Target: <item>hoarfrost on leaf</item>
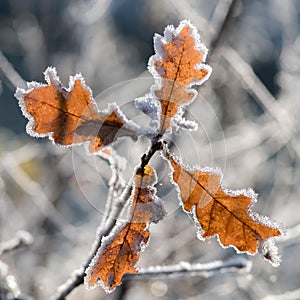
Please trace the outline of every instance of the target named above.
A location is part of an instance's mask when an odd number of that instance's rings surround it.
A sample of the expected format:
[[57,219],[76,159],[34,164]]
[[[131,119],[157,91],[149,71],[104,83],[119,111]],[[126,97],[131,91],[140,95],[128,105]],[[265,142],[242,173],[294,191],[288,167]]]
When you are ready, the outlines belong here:
[[86,85],[81,73],[69,78],[69,87],[65,88],[60,81],[55,69],[49,66],[44,73],[47,84],[42,84],[34,82],[28,83],[28,89],[17,89],[15,95],[19,101],[19,104],[25,117],[29,119],[27,126],[27,133],[35,137],[48,137],[56,144],[65,146],[69,146],[85,144],[88,148],[88,153],[95,153],[114,142],[118,139],[124,137],[130,137],[135,140],[147,131],[126,118],[116,103],[111,103],[106,110],[98,111],[97,106],[93,98],[91,90]]
[[[165,152],[166,157],[169,161],[172,171],[172,178],[178,190],[184,211],[188,213],[192,213],[197,225],[200,229],[201,238],[205,239],[216,235],[222,247],[234,247],[239,252],[245,252],[253,255],[258,251],[262,253],[259,249],[269,238],[282,235],[280,226],[274,223],[267,222],[267,218],[259,216],[255,213],[256,218],[252,218],[251,207],[256,200],[256,195],[252,189],[248,189],[233,191],[226,189],[222,186],[222,176],[215,171],[211,172],[207,168],[206,170],[188,167],[185,166],[175,158],[165,148]],[[272,251],[275,263],[277,261],[275,251]]]
[[140,254],[146,247],[148,243],[150,235],[149,227],[150,223],[157,222],[164,217],[165,213],[160,199],[156,197],[156,189],[154,188],[157,178],[155,171],[148,164],[143,169],[139,167],[136,171],[135,182],[131,197],[131,205],[128,220],[124,223],[118,226],[111,232],[109,236],[102,239],[101,246],[86,271],[85,284],[88,288],[93,288],[100,284],[104,288],[106,292],[112,292],[116,287],[120,285],[125,274],[134,274],[138,272],[135,266],[139,258]]
[[[167,26],[163,36],[156,34],[154,38],[154,44],[155,54],[149,60],[148,69],[154,78],[154,83],[150,89],[150,93],[144,97],[143,101],[139,100],[136,106],[147,114],[148,111],[150,116],[156,125],[159,120],[157,130],[162,133],[166,131],[171,132],[174,126],[175,130],[179,126],[191,130],[196,130],[195,123],[185,121],[180,119],[182,115],[182,109],[194,101],[197,92],[192,86],[200,85],[209,78],[212,70],[210,66],[204,63],[207,55],[208,50],[202,42],[196,28],[187,20],[183,20],[176,29],[172,26]],[[159,109],[149,109],[152,107],[159,107]],[[173,117],[177,117],[176,121]]]

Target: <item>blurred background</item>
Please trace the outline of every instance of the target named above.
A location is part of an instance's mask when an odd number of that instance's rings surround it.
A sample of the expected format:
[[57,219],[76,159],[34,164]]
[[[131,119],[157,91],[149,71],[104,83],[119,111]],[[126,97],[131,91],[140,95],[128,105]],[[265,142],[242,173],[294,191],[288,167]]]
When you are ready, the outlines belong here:
[[[44,82],[43,71],[49,66],[55,66],[62,81],[67,87],[69,76],[81,72],[91,88],[100,108],[105,108],[108,102],[116,101],[126,114],[137,122],[144,122],[142,113],[134,108],[133,100],[147,92],[153,81],[147,70],[148,59],[153,53],[153,34],[161,33],[168,23],[177,26],[180,20],[189,19],[198,28],[202,40],[209,48],[208,62],[214,68],[211,77],[199,90],[199,96],[184,115],[200,124],[198,132],[185,132],[169,137],[173,151],[188,163],[222,168],[224,175],[224,185],[233,189],[251,187],[260,195],[254,210],[286,225],[288,234],[277,241],[282,259],[280,268],[274,268],[259,256],[240,255],[253,263],[252,270],[237,272],[218,272],[204,276],[188,276],[178,279],[164,278],[135,281],[128,280],[110,296],[100,288],[89,292],[81,285],[67,299],[202,299],[300,299],[300,263],[298,257],[300,249],[300,170],[299,103],[300,83],[300,2],[296,0],[238,0],[97,0],[80,1],[36,0],[0,0],[0,244],[13,238],[21,229],[31,234],[34,240],[30,245],[2,254],[0,264],[0,299],[48,299],[87,258],[103,213],[111,171],[104,160],[85,156],[83,149],[64,149],[53,145],[47,140],[38,140],[27,136],[25,128],[27,121],[23,116],[14,95],[16,87],[26,87],[25,81]],[[152,225],[150,245],[141,256],[139,266],[176,264],[181,261],[206,263],[216,260],[226,260],[238,256],[233,249],[222,249],[215,238],[205,242],[198,240],[192,220],[179,208],[176,193],[168,181],[168,167],[157,158],[152,162],[158,172],[158,194],[164,202],[169,215],[157,225]],[[115,145],[127,161],[127,169],[133,169],[147,148],[147,141],[141,139],[135,142],[125,140]],[[130,172],[125,172],[124,181],[130,177]]]

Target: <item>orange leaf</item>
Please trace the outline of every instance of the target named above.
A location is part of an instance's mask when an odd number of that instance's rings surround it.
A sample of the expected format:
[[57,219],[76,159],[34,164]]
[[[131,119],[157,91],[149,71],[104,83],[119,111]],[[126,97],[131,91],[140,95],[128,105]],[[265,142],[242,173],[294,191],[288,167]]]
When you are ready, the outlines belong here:
[[[178,185],[183,203],[184,210],[188,212],[194,212],[196,218],[201,226],[201,234],[202,238],[207,238],[218,234],[220,242],[224,246],[234,246],[237,250],[251,254],[256,254],[259,245],[263,249],[265,240],[271,237],[282,235],[280,230],[265,217],[261,217],[251,212],[250,208],[255,199],[255,194],[251,189],[239,191],[230,191],[223,188],[221,184],[221,175],[208,169],[200,170],[202,169],[189,170],[177,162],[172,157],[168,157],[173,169],[173,180]],[[270,252],[264,256],[276,264],[276,258],[270,256]],[[259,251],[266,251],[262,249]]]
[[177,113],[182,114],[181,106],[192,102],[197,94],[196,90],[191,88],[194,85],[199,85],[209,78],[211,71],[211,67],[203,63],[205,61],[207,53],[207,48],[200,42],[200,38],[195,27],[188,21],[182,21],[176,30],[173,26],[169,26],[165,29],[164,36],[156,35],[154,41],[156,53],[149,61],[149,70],[156,79],[155,84],[151,89],[157,99],[160,101],[161,107],[160,132],[162,133],[170,129],[171,124],[171,120]]
[[128,222],[121,226],[117,232],[113,232],[112,235],[107,237],[102,240],[102,245],[86,272],[85,283],[88,288],[94,288],[99,282],[107,292],[112,292],[115,288],[121,284],[124,275],[137,273],[135,266],[139,258],[141,252],[147,244],[150,235],[149,224],[153,222],[156,223],[166,215],[160,199],[156,197],[156,190],[153,186],[156,182],[156,175],[154,170],[148,164],[144,170],[138,169],[136,173],[135,184],[132,196],[132,203]]
[[90,89],[86,86],[84,80],[80,74],[70,79],[70,85],[69,89],[64,88],[58,78],[54,68],[48,68],[45,72],[45,79],[48,84],[44,85],[34,82],[28,84],[28,90],[17,89],[16,94],[24,115],[30,120],[27,126],[27,132],[31,135],[41,137],[49,136],[55,143],[68,146],[84,142],[88,142],[90,152],[94,152],[111,143],[120,137],[129,136],[136,139],[138,135],[136,131],[128,127],[126,118],[121,113],[116,105],[112,104],[107,111],[101,112],[98,111]]

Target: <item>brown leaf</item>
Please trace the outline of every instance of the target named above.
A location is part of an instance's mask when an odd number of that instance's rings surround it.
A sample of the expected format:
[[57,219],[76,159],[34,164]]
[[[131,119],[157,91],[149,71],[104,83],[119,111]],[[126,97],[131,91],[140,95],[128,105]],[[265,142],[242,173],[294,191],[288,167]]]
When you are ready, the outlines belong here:
[[253,254],[257,252],[258,246],[262,246],[265,240],[271,237],[282,235],[280,230],[273,224],[255,214],[251,212],[250,208],[255,196],[253,190],[243,191],[232,191],[224,190],[221,184],[221,175],[210,171],[194,170],[188,170],[178,163],[172,157],[168,157],[173,168],[173,180],[178,185],[185,212],[192,212],[194,208],[195,215],[201,227],[201,237],[207,238],[218,234],[220,242],[224,246],[233,246],[241,252],[246,252]]
[[163,37],[157,35],[155,38],[155,44],[156,54],[149,61],[150,70],[153,76],[159,77],[156,81],[156,87],[153,88],[155,95],[160,102],[161,106],[160,132],[167,131],[170,127],[171,118],[175,116],[179,110],[179,106],[192,102],[197,93],[195,89],[191,89],[191,86],[202,84],[209,76],[211,72],[210,66],[203,64],[207,54],[207,49],[204,45],[200,43],[200,39],[196,29],[189,21],[182,21],[176,30],[171,26],[167,27]]
[[107,238],[102,240],[102,245],[92,262],[90,266],[86,271],[85,284],[90,288],[94,288],[99,282],[107,292],[112,292],[115,288],[121,284],[124,275],[137,273],[135,266],[139,258],[140,253],[147,244],[150,235],[149,224],[153,222],[156,223],[166,215],[160,199],[156,197],[156,190],[153,186],[156,182],[156,175],[154,170],[148,164],[144,170],[138,169],[136,173],[135,184],[132,196],[132,203],[128,222],[122,226],[119,230]]
[[27,131],[30,135],[40,137],[49,136],[55,143],[67,146],[85,142],[89,142],[89,151],[94,152],[123,136],[129,136],[135,139],[137,138],[137,132],[126,127],[125,118],[116,106],[112,105],[106,112],[98,112],[91,90],[85,85],[84,80],[81,75],[77,75],[70,80],[70,89],[63,87],[57,76],[55,68],[48,68],[45,72],[45,78],[48,84],[44,85],[36,83],[28,83],[28,90],[17,89],[16,95],[25,116],[30,120],[27,126]]

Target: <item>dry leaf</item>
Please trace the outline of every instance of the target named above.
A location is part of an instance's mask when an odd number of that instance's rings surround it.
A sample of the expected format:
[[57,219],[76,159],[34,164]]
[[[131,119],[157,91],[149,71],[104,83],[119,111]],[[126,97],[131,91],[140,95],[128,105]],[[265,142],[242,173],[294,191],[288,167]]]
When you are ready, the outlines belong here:
[[[255,254],[258,250],[258,246],[262,247],[266,239],[272,237],[282,235],[276,224],[271,223],[266,217],[259,216],[251,211],[251,206],[255,199],[255,194],[251,189],[239,191],[230,191],[223,188],[221,184],[221,175],[208,169],[200,170],[201,169],[189,170],[177,162],[172,157],[168,157],[173,169],[173,180],[178,185],[180,194],[183,204],[184,210],[188,212],[195,212],[195,216],[201,226],[201,238],[207,238],[217,234],[220,241],[223,246],[234,246],[237,250],[251,254]],[[276,264],[276,258],[272,257],[270,259],[272,263]]]
[[33,136],[43,137],[48,136],[56,143],[62,145],[72,145],[85,142],[89,142],[89,151],[94,152],[123,136],[129,136],[136,139],[138,135],[133,126],[129,127],[128,122],[116,105],[112,104],[107,111],[103,112],[98,111],[90,89],[85,84],[84,80],[81,75],[77,75],[70,80],[70,85],[69,89],[64,88],[58,78],[54,68],[48,68],[45,72],[45,79],[48,84],[44,85],[34,82],[28,84],[28,90],[18,89],[15,95],[19,100],[23,113],[29,120],[27,127],[27,132]]
[[129,217],[129,221],[111,235],[102,240],[102,245],[93,260],[90,266],[86,271],[85,283],[88,288],[93,288],[99,284],[102,285],[107,292],[112,292],[115,288],[121,284],[124,275],[137,273],[135,266],[139,258],[141,252],[147,244],[150,235],[149,224],[153,222],[156,223],[166,215],[160,199],[156,197],[156,190],[153,186],[156,182],[156,175],[154,170],[148,164],[144,170],[138,169],[136,173],[135,184],[132,196],[132,202]]
[[211,71],[211,67],[203,63],[205,61],[207,53],[207,48],[200,42],[200,38],[195,27],[188,21],[182,21],[176,30],[171,25],[166,28],[163,37],[156,34],[154,42],[156,53],[149,61],[149,70],[156,79],[156,83],[152,89],[156,98],[160,101],[161,107],[160,132],[162,133],[168,130],[171,124],[171,118],[175,116],[178,112],[182,113],[180,106],[191,103],[197,94],[196,90],[191,88],[194,85],[199,85],[209,78]]

